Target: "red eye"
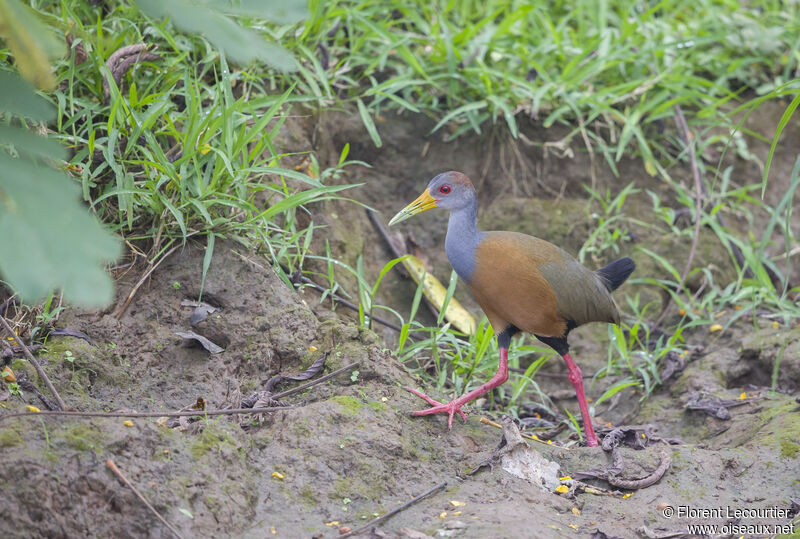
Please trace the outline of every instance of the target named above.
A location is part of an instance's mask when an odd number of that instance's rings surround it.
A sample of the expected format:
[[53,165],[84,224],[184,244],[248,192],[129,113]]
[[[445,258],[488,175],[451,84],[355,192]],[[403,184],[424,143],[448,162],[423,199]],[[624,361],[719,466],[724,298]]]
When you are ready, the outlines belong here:
[[450,193],[451,189],[449,185],[442,185],[439,189],[438,191],[443,194],[445,194],[445,195]]

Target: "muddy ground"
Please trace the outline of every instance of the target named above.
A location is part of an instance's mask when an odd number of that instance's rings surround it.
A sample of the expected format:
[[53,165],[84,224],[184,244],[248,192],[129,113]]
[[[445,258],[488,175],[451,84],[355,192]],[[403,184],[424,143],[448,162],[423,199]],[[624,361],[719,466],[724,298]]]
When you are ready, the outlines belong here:
[[[668,507],[790,510],[800,491],[800,330],[796,320],[744,317],[725,332],[710,334],[705,326],[687,335],[688,365],[646,400],[628,391],[596,408],[596,424],[651,425],[650,438],[674,438],[675,445],[654,444],[642,450],[622,449],[626,478],[639,478],[655,468],[666,446],[672,465],[658,483],[629,496],[550,491],[507,473],[501,464],[466,477],[465,473],[491,457],[502,432],[479,422],[480,417],[499,419],[493,411],[472,409],[466,425],[457,420],[449,431],[444,417],[412,418],[407,414],[422,404],[401,387],[418,383],[391,352],[397,334],[386,328],[362,329],[342,307],[332,311],[312,289],[297,293],[279,279],[265,259],[233,243],[217,243],[202,298],[219,309],[193,329],[226,349],[214,355],[177,337],[174,332],[190,330],[191,309],[180,302],[199,298],[204,250],[193,243],[161,264],[119,320],[108,312],[65,311],[57,325],[86,332],[93,341],[52,336],[38,358],[69,406],[78,410],[171,412],[204,399],[209,409],[234,408],[276,374],[295,374],[327,353],[326,373],[358,360],[357,372],[347,372],[285,400],[305,405],[259,416],[224,416],[168,427],[156,418],[95,418],[23,417],[0,421],[0,512],[4,537],[172,537],[171,533],[107,467],[109,458],[184,537],[337,537],[343,527],[355,529],[444,481],[448,486],[363,534],[367,537],[675,537],[703,519],[663,516]],[[387,117],[378,123],[385,146],[373,147],[356,114],[330,113],[320,118],[309,115],[287,123],[283,133],[284,151],[314,151],[322,164],[334,164],[344,143],[351,143],[351,156],[374,167],[351,167],[337,181],[366,183],[350,196],[382,212],[383,221],[415,197],[435,172],[458,168],[472,177],[479,189],[482,227],[532,232],[576,252],[596,224],[589,214],[584,183],[617,191],[632,180],[643,190],[626,203],[626,214],[645,223],[653,219],[648,188],[676,207],[669,191],[632,158],[619,162],[619,180],[599,160],[593,167],[577,138],[568,145],[525,145],[499,130],[446,143],[425,117]],[[359,206],[333,201],[313,208],[310,220],[327,227],[318,234],[315,249],[327,238],[337,255],[350,263],[362,252],[371,280],[391,256]],[[644,244],[683,268],[692,232],[664,236],[631,221],[622,249],[638,261],[637,275],[659,277],[664,272],[637,248]],[[598,448],[579,447],[564,434],[553,443],[529,445],[559,466],[559,477],[608,466],[612,457]],[[442,247],[447,215],[429,211],[406,225],[443,281],[450,274]],[[584,372],[592,375],[606,363],[606,328],[592,325],[573,333],[573,351]],[[728,254],[708,231],[703,232],[698,258],[720,282],[733,276]],[[726,420],[683,408],[694,390],[729,400],[747,394]],[[378,298],[406,315],[415,286],[394,272],[382,287]],[[792,144],[783,144],[767,199],[779,197],[797,153]],[[562,364],[551,361],[539,386],[552,394],[572,391]],[[632,282],[619,290],[618,301],[637,294],[659,311],[662,294],[649,284]],[[29,390],[21,397],[4,394],[0,415],[40,404]],[[567,130],[543,130],[533,123],[522,127],[527,140],[557,142]],[[725,158],[743,179],[760,176],[755,164],[732,155]],[[13,359],[10,366],[47,393],[35,370],[22,359]],[[776,107],[751,127],[769,136],[782,110]],[[142,272],[131,271],[118,281],[118,302],[123,301]],[[596,400],[614,379],[588,381],[588,395]],[[775,359],[781,358],[778,392],[768,389]],[[787,518],[744,518],[740,524],[783,524]],[[477,315],[477,307],[460,287],[456,296]],[[576,400],[562,397],[559,406],[576,414]],[[744,231],[752,225],[733,216],[729,226]],[[793,124],[783,137],[798,141],[799,129]],[[589,263],[595,267],[614,255],[602,253]],[[610,488],[604,480],[586,480],[597,488]],[[763,159],[767,146],[751,147]]]

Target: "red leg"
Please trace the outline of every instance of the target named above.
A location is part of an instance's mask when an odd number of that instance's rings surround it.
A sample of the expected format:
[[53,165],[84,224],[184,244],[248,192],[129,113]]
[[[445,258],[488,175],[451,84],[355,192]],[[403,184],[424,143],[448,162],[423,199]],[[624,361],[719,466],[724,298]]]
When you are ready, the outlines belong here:
[[598,445],[598,440],[594,432],[591,421],[583,387],[581,370],[572,358],[568,352],[563,357],[566,362],[569,372],[569,378],[575,389],[584,423],[584,429],[587,441],[587,446],[593,447]]
[[502,385],[508,379],[508,361],[506,348],[500,348],[500,357],[498,370],[494,376],[488,382],[450,402],[446,403],[442,403],[433,399],[414,389],[406,387],[405,389],[422,398],[432,405],[432,408],[424,410],[412,412],[412,416],[417,416],[428,415],[438,413],[445,413],[449,414],[448,423],[449,428],[451,428],[454,414],[457,413],[466,421],[466,414],[459,408],[468,402],[498,386]]

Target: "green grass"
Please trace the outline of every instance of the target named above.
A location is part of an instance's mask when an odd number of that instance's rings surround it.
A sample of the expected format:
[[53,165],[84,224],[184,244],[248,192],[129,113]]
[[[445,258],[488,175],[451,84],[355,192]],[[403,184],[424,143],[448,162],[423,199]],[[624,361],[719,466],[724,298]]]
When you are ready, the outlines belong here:
[[[669,188],[663,193],[648,191],[655,219],[646,226],[691,241],[691,230],[676,226],[676,209],[694,209],[694,191],[675,171],[686,169],[688,150],[673,128],[674,105],[686,112],[708,195],[700,219],[726,246],[737,245],[752,274],[739,267],[734,282],[716,282],[708,268],[693,266],[689,275],[705,278],[702,295],[679,286],[683,261],[652,250],[643,251],[663,268],[666,278],[639,277],[634,281],[663,289],[687,315],[667,320],[666,337],[652,339],[648,324],[657,314],[634,298],[624,305],[625,323],[611,330],[607,365],[597,375],[612,381],[600,401],[636,385],[646,397],[659,386],[658,369],[667,352],[680,350],[685,332],[709,325],[734,304],[742,307],[724,320],[728,327],[746,313],[765,308],[789,319],[800,317],[788,286],[774,288],[767,269],[784,278],[790,274],[794,239],[790,221],[800,174],[799,159],[782,200],[772,208],[761,197],[779,136],[800,103],[796,76],[800,62],[800,7],[795,3],[761,0],[745,3],[715,0],[515,2],[511,0],[406,2],[388,0],[309,2],[308,20],[282,25],[244,17],[239,22],[277,41],[295,56],[299,70],[288,74],[257,63],[231,64],[203,37],[182,33],[172,23],[150,19],[131,3],[107,4],[101,11],[82,0],[32,2],[48,24],[75,37],[70,56],[54,64],[58,90],[45,95],[59,110],[51,131],[71,152],[67,166],[92,211],[151,261],[193,237],[207,245],[206,272],[217,238],[231,238],[265,252],[277,268],[301,269],[359,304],[359,323],[369,327],[378,311],[388,312],[402,327],[396,351],[401,360],[414,362],[443,391],[460,394],[488,380],[496,368],[497,344],[485,319],[475,336],[466,338],[446,325],[419,322],[420,288],[408,317],[376,301],[383,276],[399,261],[393,260],[370,282],[362,259],[341,262],[333,251],[311,253],[312,239],[325,232],[299,218],[311,203],[345,197],[350,186],[337,179],[350,164],[346,145],[336,166],[322,169],[313,154],[289,154],[274,143],[291,112],[339,107],[359,115],[374,146],[384,145],[379,119],[390,114],[424,114],[433,120],[432,132],[451,138],[496,128],[525,141],[529,127],[569,126],[562,140],[603,160],[614,173],[622,156],[639,155],[647,171]],[[597,261],[626,253],[629,229],[644,224],[626,214],[626,200],[644,190],[627,178],[609,191],[588,190],[587,213],[596,226],[578,256]],[[518,336],[510,350],[511,380],[496,392],[513,413],[533,394],[547,410],[554,407],[536,384],[535,374],[555,353]],[[138,66],[112,87],[107,105],[102,91],[107,59],[119,46],[145,41],[161,57]],[[773,135],[745,131],[743,121],[765,101],[792,98]],[[757,164],[763,177],[742,182],[723,163],[727,152]],[[754,230],[756,211],[770,216],[765,230],[743,236],[719,223],[718,215],[746,220]],[[763,164],[747,145],[745,135],[773,142]],[[59,312],[52,298],[42,311],[42,326]],[[342,289],[342,271],[354,276],[357,290]],[[326,267],[326,274],[311,274],[306,261]],[[10,70],[8,51],[1,50],[0,68]],[[293,167],[303,156],[311,164],[302,171]],[[778,233],[786,240],[778,250],[771,239]]]

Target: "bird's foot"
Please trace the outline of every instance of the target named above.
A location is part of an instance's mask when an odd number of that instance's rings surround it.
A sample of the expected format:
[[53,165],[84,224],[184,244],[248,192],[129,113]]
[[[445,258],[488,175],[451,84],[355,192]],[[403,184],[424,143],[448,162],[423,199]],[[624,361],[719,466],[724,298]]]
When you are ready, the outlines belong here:
[[466,414],[460,409],[464,402],[459,402],[459,399],[454,400],[447,403],[442,403],[410,387],[406,387],[405,389],[423,399],[433,406],[425,410],[415,411],[410,414],[413,416],[418,416],[429,415],[439,413],[448,413],[448,427],[452,428],[453,417],[457,412],[466,423]]

